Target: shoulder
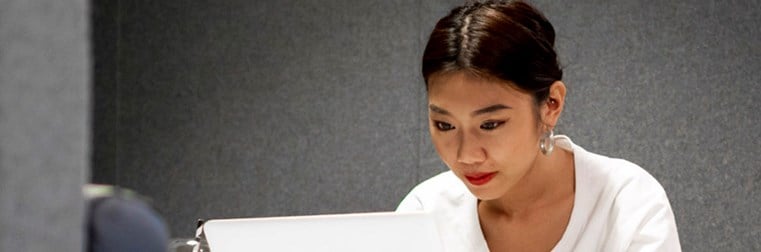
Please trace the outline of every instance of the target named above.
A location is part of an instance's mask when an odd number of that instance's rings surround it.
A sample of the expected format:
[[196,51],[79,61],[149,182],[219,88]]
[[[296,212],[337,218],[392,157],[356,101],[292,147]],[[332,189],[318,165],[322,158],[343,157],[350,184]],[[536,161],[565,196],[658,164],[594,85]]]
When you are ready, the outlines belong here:
[[679,251],[679,244],[675,220],[666,192],[658,181],[649,173],[638,165],[623,159],[613,158],[589,152],[579,148],[574,150],[577,160],[576,164],[577,174],[577,197],[581,197],[580,202],[586,202],[588,207],[590,221],[599,218],[605,225],[598,230],[606,232],[608,242],[606,247],[611,250],[639,248],[665,248],[669,251]]
[[638,165],[623,159],[609,157],[589,152],[577,146],[574,150],[576,161],[577,187],[580,191],[577,195],[594,199],[594,204],[603,207],[607,206],[614,210],[613,214],[618,213],[623,215],[635,211],[639,211],[646,208],[659,208],[670,209],[666,193],[661,184],[648,172]]
[[463,200],[467,195],[468,191],[464,184],[450,171],[446,171],[439,174],[424,181],[413,188],[400,204],[397,211],[412,210],[427,210],[445,207],[448,205],[457,204]]
[[583,179],[599,181],[599,183],[593,183],[601,187],[602,193],[617,197],[637,197],[646,195],[649,197],[657,195],[665,197],[665,192],[662,186],[652,175],[639,165],[623,159],[609,157],[581,150],[576,152],[577,164],[577,176],[582,176]]
[[643,168],[638,165],[623,159],[610,157],[598,154],[588,151],[572,142],[567,136],[560,135],[556,137],[556,144],[562,148],[571,151],[574,156],[575,173],[577,177],[576,182],[581,183],[583,187],[605,190],[617,190],[634,185],[650,186],[663,189],[655,178]]

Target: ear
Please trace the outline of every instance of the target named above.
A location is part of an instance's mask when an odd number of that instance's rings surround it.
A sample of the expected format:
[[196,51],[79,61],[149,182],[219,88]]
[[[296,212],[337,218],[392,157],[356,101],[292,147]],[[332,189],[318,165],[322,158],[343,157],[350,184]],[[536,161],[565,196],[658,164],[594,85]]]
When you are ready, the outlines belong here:
[[543,124],[550,129],[555,127],[562,112],[563,111],[566,93],[566,89],[565,84],[561,81],[556,81],[550,86],[548,99],[544,103],[541,107],[542,109],[541,115]]

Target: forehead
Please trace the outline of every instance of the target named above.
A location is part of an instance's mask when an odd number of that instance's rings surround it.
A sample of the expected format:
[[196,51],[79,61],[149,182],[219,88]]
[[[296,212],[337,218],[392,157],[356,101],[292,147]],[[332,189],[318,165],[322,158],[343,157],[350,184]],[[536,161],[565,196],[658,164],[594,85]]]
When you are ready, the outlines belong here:
[[518,108],[530,106],[532,99],[531,95],[516,88],[511,83],[493,79],[482,78],[461,71],[453,73],[433,76],[429,79],[428,92],[428,103],[449,110],[460,108],[466,109],[481,108],[497,104],[503,104],[514,108]]

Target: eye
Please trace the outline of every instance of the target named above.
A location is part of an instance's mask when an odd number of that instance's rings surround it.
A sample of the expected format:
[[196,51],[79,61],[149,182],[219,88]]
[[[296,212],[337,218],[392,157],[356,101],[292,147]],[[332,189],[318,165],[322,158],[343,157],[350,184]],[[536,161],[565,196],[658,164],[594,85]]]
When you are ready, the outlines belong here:
[[434,121],[434,124],[437,129],[441,131],[448,131],[454,129],[454,128],[455,127],[448,123],[439,121]]
[[492,130],[497,128],[506,122],[502,121],[489,121],[491,122],[486,122],[482,124],[481,124],[480,128],[486,130]]

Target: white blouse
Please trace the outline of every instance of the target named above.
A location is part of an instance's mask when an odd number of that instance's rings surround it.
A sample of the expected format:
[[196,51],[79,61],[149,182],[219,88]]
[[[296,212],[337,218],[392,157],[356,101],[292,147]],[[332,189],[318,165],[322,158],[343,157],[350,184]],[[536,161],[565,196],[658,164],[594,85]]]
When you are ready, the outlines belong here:
[[[574,152],[575,174],[575,192],[574,205],[568,225],[561,239],[555,246],[554,251],[681,251],[675,220],[666,194],[663,188],[652,176],[639,166],[625,160],[611,158],[591,153],[576,145],[567,136],[556,136],[556,146]],[[427,211],[433,213],[443,242],[443,247],[449,252],[468,252],[489,251],[481,230],[477,210],[477,199],[450,170],[424,181],[413,189],[400,204],[396,211]]]

